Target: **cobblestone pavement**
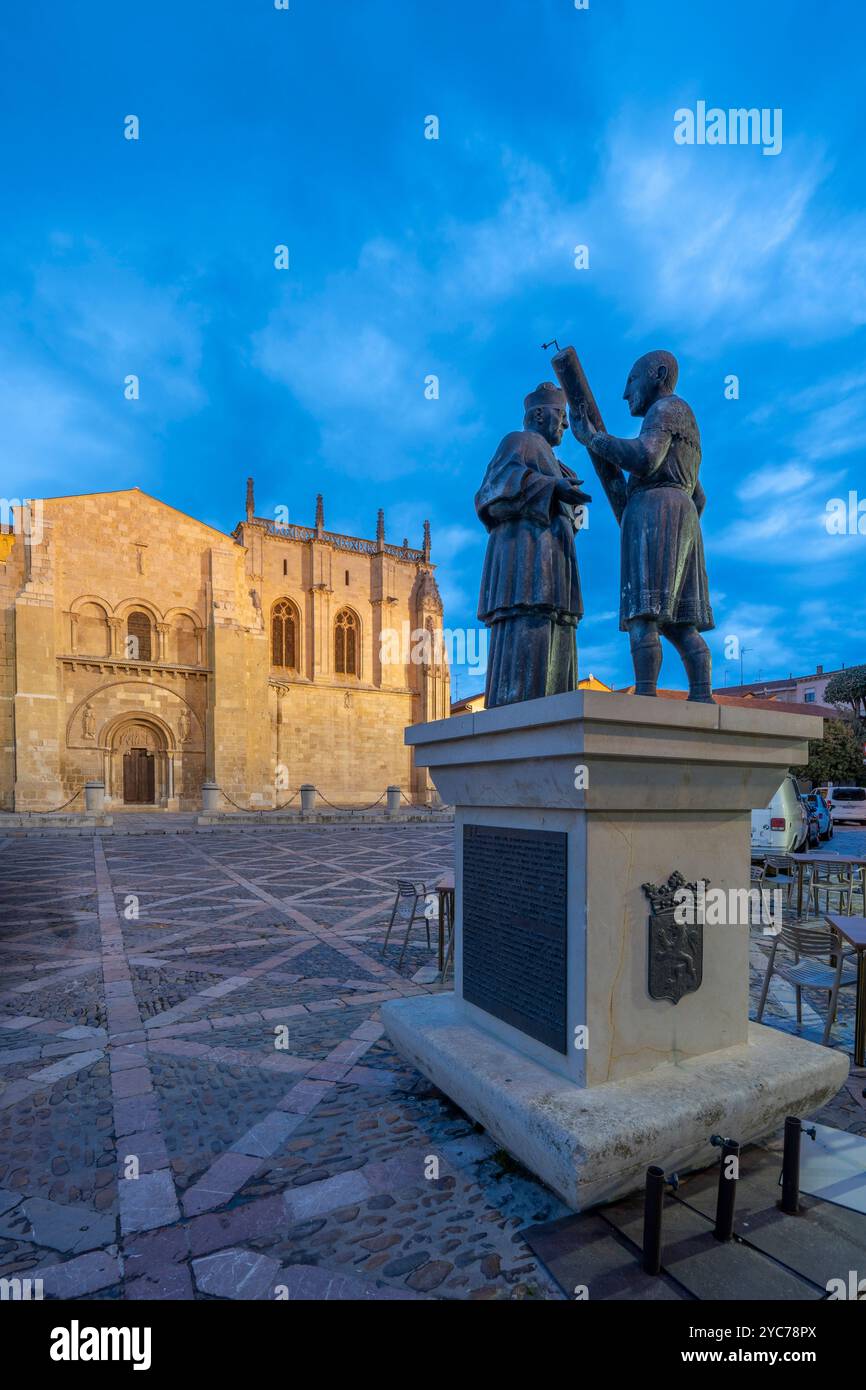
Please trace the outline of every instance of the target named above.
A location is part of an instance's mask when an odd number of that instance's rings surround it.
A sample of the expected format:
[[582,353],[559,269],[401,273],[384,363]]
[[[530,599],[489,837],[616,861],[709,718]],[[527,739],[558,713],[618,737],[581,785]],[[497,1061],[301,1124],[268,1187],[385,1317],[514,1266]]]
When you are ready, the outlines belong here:
[[[565,1208],[394,1052],[378,1020],[383,1000],[437,989],[423,925],[416,925],[405,961],[397,965],[404,931],[396,932],[383,959],[381,949],[398,876],[432,882],[453,863],[453,828],[439,825],[134,835],[10,835],[0,843],[0,1274],[40,1277],[46,1297],[207,1299],[338,1298],[560,1299],[561,1293],[524,1243],[523,1228],[565,1214]],[[852,1074],[848,1085],[820,1119],[865,1134],[864,1075]],[[776,983],[767,1022],[793,1029],[793,1002]],[[852,1004],[844,1003],[834,1042],[851,1046]],[[760,985],[766,942],[754,934],[753,985]],[[820,1017],[807,1006],[801,1031],[819,1038]]]

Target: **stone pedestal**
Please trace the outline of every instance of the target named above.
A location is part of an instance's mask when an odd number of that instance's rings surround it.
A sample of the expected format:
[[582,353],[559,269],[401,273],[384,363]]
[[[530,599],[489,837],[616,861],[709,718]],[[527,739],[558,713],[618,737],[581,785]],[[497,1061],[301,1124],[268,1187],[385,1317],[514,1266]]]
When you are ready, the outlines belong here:
[[709,1134],[721,1131],[743,1142],[769,1134],[790,1113],[809,1113],[835,1094],[847,1074],[847,1056],[748,1023],[748,915],[704,928],[698,988],[693,963],[672,960],[673,993],[688,989],[676,1003],[650,995],[648,972],[650,904],[641,885],[664,883],[674,871],[723,891],[749,889],[751,808],[767,804],[789,767],[806,761],[808,738],[817,735],[814,717],[592,692],[573,692],[406,729],[418,765],[428,767],[442,799],[455,805],[457,847],[455,993],[384,1004],[381,1015],[396,1046],[576,1209],[625,1193],[641,1183],[647,1162],[684,1167],[714,1161]]

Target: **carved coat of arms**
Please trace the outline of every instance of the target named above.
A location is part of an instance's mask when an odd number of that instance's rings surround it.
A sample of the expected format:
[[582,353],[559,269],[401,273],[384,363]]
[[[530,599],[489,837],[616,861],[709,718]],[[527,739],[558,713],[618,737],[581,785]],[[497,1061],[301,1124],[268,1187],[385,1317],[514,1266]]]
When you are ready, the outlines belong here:
[[648,954],[648,992],[653,999],[668,999],[675,1005],[682,997],[699,989],[702,982],[703,948],[703,921],[698,907],[703,898],[696,883],[687,884],[682,874],[675,870],[664,885],[643,884],[642,888],[650,903]]

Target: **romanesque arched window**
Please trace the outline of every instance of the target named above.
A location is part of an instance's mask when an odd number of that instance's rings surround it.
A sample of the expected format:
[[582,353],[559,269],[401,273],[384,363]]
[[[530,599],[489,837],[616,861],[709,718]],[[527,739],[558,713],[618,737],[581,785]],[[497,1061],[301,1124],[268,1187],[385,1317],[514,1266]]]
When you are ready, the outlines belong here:
[[127,624],[126,650],[125,654],[128,659],[146,661],[150,661],[152,657],[151,622],[149,615],[141,611],[133,611],[128,615]]
[[271,619],[272,665],[276,667],[293,670],[297,669],[297,635],[298,629],[296,609],[288,599],[280,599],[273,605]]
[[350,609],[344,609],[338,613],[335,623],[335,674],[358,676],[359,672],[359,626],[357,617]]

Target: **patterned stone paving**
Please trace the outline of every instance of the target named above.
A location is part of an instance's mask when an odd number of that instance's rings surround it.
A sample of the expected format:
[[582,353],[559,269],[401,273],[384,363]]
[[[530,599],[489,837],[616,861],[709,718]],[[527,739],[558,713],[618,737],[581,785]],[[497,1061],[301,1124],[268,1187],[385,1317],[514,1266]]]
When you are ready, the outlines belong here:
[[[524,1242],[523,1228],[566,1214],[558,1200],[519,1168],[392,1050],[378,1019],[383,1000],[437,988],[421,923],[398,969],[403,930],[396,930],[383,960],[381,949],[398,876],[433,882],[453,861],[453,829],[447,825],[196,831],[191,818],[167,835],[153,819],[136,834],[8,834],[0,848],[0,1273],[40,1276],[46,1297],[207,1299],[330,1298],[560,1299],[562,1295]],[[847,1087],[819,1118],[865,1135],[864,1074],[852,1073]],[[795,1031],[792,992],[775,982],[766,1021]],[[834,1043],[851,1046],[854,1001],[844,998]],[[752,948],[753,999],[762,979],[767,942],[756,931]],[[801,1032],[818,1040],[822,1021],[807,997]]]

